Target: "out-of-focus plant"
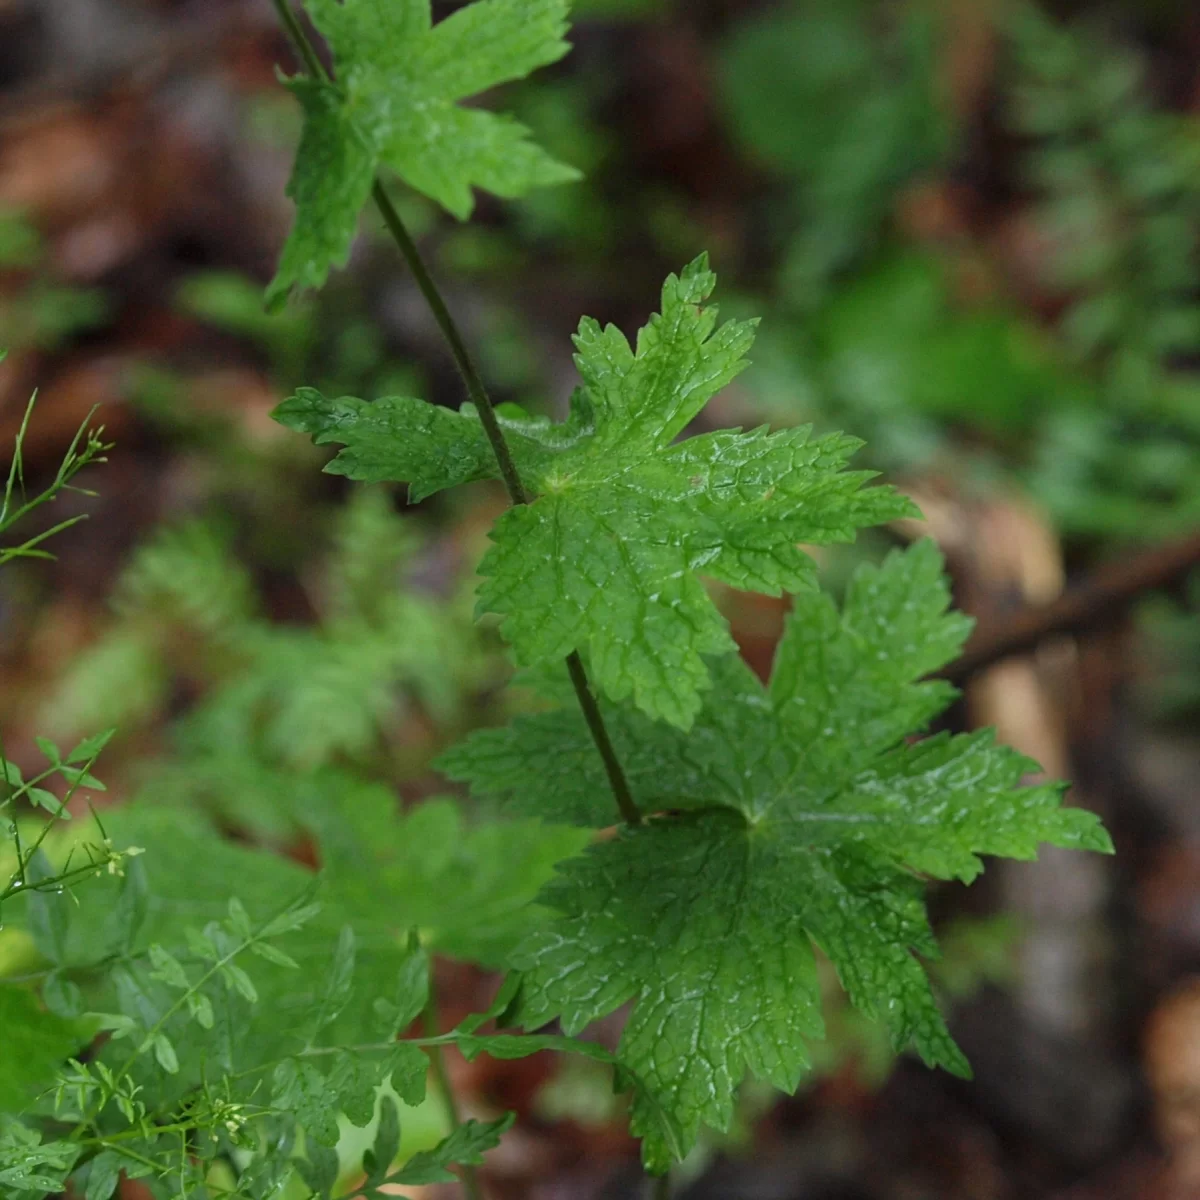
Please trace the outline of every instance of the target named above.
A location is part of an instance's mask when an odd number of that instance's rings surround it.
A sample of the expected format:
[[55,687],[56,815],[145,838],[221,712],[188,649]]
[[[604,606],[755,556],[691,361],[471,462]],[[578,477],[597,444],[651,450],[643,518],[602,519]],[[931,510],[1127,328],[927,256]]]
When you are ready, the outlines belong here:
[[995,303],[970,309],[954,303],[943,263],[930,254],[909,252],[890,254],[842,285],[811,320],[783,323],[767,338],[761,369],[752,383],[756,400],[777,420],[819,414],[824,420],[863,429],[876,463],[896,471],[938,465],[954,430],[975,438],[978,465],[996,467],[1002,452],[1018,464],[1040,426],[1048,403],[1068,408],[1089,404],[1093,397],[1086,380],[1071,367],[1046,333],[1008,308]]
[[[65,752],[50,738],[38,737],[35,742],[43,762],[33,769],[23,770],[0,737],[0,923],[25,920],[36,938],[46,944],[61,945],[66,932],[60,916],[76,887],[102,876],[124,877],[128,865],[136,875],[138,847],[127,844],[119,850],[96,814],[86,828],[73,834],[71,852],[52,860],[46,849],[72,820],[73,802],[105,788],[91,771],[112,733],[112,729],[83,738]],[[0,1115],[29,1101],[36,1088],[87,1035],[77,1023],[42,1011],[32,992],[0,987]],[[26,492],[24,445],[35,402],[31,399],[15,438],[0,506],[0,536],[7,537],[16,526],[68,491],[92,495],[72,482],[86,466],[105,461],[101,428],[90,429],[90,416],[75,434],[52,480],[40,492]],[[57,522],[24,540],[0,546],[0,565],[23,559],[52,557],[46,541],[87,517],[84,513]],[[46,985],[51,993],[67,986],[52,976]],[[0,1152],[0,1182],[13,1183],[4,1174],[4,1155]]]
[[417,386],[420,378],[411,364],[401,365],[390,351],[378,326],[369,318],[360,293],[272,310],[263,309],[260,286],[238,272],[216,270],[194,273],[178,288],[177,301],[182,310],[220,329],[239,336],[261,351],[273,376],[279,381],[316,376],[331,390],[392,389]]
[[8,347],[14,350],[52,350],[74,335],[102,323],[108,314],[108,303],[102,291],[62,283],[46,268],[44,247],[38,231],[18,212],[0,210],[0,273],[7,277],[0,288],[0,324]]
[[737,27],[724,48],[721,73],[731,130],[748,152],[788,185],[782,202],[772,214],[775,246],[782,253],[778,287],[783,300],[807,312],[822,301],[838,273],[858,263],[875,248],[886,231],[898,190],[920,173],[944,161],[953,143],[953,126],[936,101],[934,61],[937,28],[930,5],[884,6],[872,0],[792,0]]
[[462,727],[472,698],[497,685],[503,668],[485,632],[472,622],[470,592],[456,581],[449,597],[422,591],[409,579],[421,548],[416,519],[397,516],[385,492],[369,489],[355,495],[336,520],[331,553],[308,576],[317,625],[282,625],[265,617],[250,574],[237,562],[219,528],[201,520],[162,530],[135,554],[114,592],[115,621],[102,637],[74,662],[51,698],[44,717],[51,728],[69,732],[92,725],[103,713],[127,735],[159,716],[173,689],[199,690],[200,698],[170,730],[171,751],[150,774],[146,786],[162,799],[205,808],[261,837],[284,838],[296,827],[288,800],[295,778],[323,766],[351,766],[391,778],[403,773],[410,753],[398,738],[410,710],[429,725],[416,754],[419,762]]
[[1145,62],[1134,48],[1113,43],[1088,28],[1058,26],[1033,5],[1017,5],[1009,23],[1012,73],[1008,112],[1013,130],[1026,139],[1025,170],[1038,198],[1036,216],[1045,250],[1043,286],[1069,301],[1059,325],[1064,339],[1081,360],[1099,363],[1114,403],[1125,410],[1168,414],[1180,406],[1196,414],[1200,383],[1171,375],[1171,364],[1200,351],[1200,134],[1193,119],[1155,110],[1148,94]]
[[1138,690],[1151,713],[1158,718],[1183,724],[1194,719],[1200,708],[1200,571],[1195,571],[1187,580],[1182,598],[1176,600],[1163,596],[1150,597],[1142,607],[1141,618],[1146,662]]
[[[1091,28],[1059,25],[1032,5],[1016,5],[997,28],[1002,50],[999,107],[1009,115],[1033,204],[1028,217],[1045,252],[1039,288],[1064,311],[1053,327],[1004,300],[964,302],[950,284],[961,245],[943,255],[896,247],[898,230],[886,237],[898,185],[924,166],[947,165],[950,122],[937,114],[927,55],[933,10],[918,2],[895,13],[869,2],[840,6],[799,0],[735,30],[726,49],[725,72],[733,129],[745,146],[808,204],[787,214],[799,247],[813,243],[826,256],[825,287],[808,287],[809,310],[765,338],[753,399],[777,420],[810,420],[862,430],[875,463],[896,471],[935,468],[979,479],[1015,476],[1046,507],[1066,537],[1123,538],[1165,535],[1200,520],[1200,255],[1200,131],[1192,120],[1153,107],[1137,50],[1116,47]],[[887,59],[879,31],[906,29],[908,54]],[[793,302],[786,269],[777,293]]]
[[1095,411],[1067,410],[1048,416],[1038,438],[1034,484],[1069,531],[1092,535],[1132,536],[1189,526],[1200,519],[1200,379],[1194,369],[1200,349],[1200,129],[1194,119],[1156,110],[1148,94],[1145,63],[1135,49],[1114,43],[1087,26],[1060,27],[1030,4],[1016,6],[1007,24],[1012,63],[1008,110],[1013,129],[1025,138],[1028,181],[1038,196],[1036,215],[1045,252],[1045,286],[1067,301],[1059,329],[1066,344],[1097,380],[1099,395]]

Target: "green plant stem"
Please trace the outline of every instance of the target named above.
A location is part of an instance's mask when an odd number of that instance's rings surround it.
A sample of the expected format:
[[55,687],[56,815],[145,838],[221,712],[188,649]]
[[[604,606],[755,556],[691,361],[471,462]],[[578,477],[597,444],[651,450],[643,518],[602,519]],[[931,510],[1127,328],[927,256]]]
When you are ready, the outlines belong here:
[[[462,1123],[455,1095],[449,1077],[441,1044],[436,1042],[429,1047],[429,1055],[451,1133],[457,1130]],[[436,993],[431,979],[428,997],[423,1013],[423,1022],[427,1036],[432,1039],[440,1037],[437,1007]],[[482,1192],[477,1171],[472,1164],[460,1164],[463,1188],[469,1200],[482,1200]]]
[[652,1196],[653,1200],[669,1200],[671,1192],[671,1183],[669,1173],[665,1173],[654,1178],[652,1188]]
[[315,79],[325,79],[329,76],[319,59],[316,52],[299,21],[287,0],[272,0],[274,8],[288,36],[304,63],[307,72]]
[[636,825],[641,824],[642,816],[630,792],[628,784],[612,743],[597,702],[588,681],[584,665],[578,652],[573,652],[567,657],[566,663],[575,692],[596,747],[602,759],[611,788],[622,818],[627,824]]
[[[446,342],[492,448],[512,505],[528,504],[529,499],[505,439],[490,396],[471,357],[457,325],[400,216],[380,180],[375,179],[371,196],[386,226],[408,266]],[[632,825],[640,824],[642,818],[614,749],[579,653],[573,651],[566,661],[571,681],[594,743],[602,759],[622,821]],[[272,0],[275,10],[310,74],[317,78],[330,78],[287,0]]]
[[372,191],[372,198],[424,297],[447,344],[497,460],[503,481],[513,505],[526,504],[529,498],[521,481],[497,418],[493,404],[456,324],[447,306],[382,183],[376,179]]
[[[509,450],[489,395],[465,345],[457,326],[400,217],[381,183],[377,179],[371,195],[428,304],[447,343],[491,445],[512,504],[523,505],[529,500]],[[589,684],[582,659],[576,650],[565,660],[572,684],[593,740],[600,755],[622,820],[631,825],[638,825],[642,819],[614,749],[597,702]]]

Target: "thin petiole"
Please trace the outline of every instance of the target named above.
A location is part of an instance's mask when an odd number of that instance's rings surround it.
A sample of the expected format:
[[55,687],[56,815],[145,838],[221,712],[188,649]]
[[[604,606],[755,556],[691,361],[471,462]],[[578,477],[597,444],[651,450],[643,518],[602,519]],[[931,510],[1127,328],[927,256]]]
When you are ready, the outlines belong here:
[[[427,1001],[423,1013],[423,1022],[428,1041],[429,1055],[451,1134],[463,1124],[446,1066],[441,1043],[435,1039],[440,1038],[437,1007],[436,992],[431,978]],[[460,1167],[464,1192],[470,1200],[483,1200],[478,1173],[473,1165],[464,1163]]]
[[[372,187],[372,199],[424,297],[447,344],[494,454],[512,505],[528,504],[529,500],[490,397],[450,311],[401,218],[381,182],[377,178]],[[642,818],[612,744],[602,714],[588,682],[585,668],[577,651],[566,659],[567,670],[591,735],[601,757],[622,820],[631,825],[640,824]],[[287,0],[271,0],[307,71],[316,78],[331,79]]]

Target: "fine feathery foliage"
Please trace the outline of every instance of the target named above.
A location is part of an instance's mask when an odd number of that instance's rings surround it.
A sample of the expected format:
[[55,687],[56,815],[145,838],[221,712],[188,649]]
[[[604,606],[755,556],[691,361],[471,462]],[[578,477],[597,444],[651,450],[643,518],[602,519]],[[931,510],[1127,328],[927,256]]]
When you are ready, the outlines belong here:
[[[105,786],[90,772],[114,730],[84,738],[65,753],[50,739],[39,736],[35,743],[46,764],[29,773],[7,757],[4,739],[0,737],[0,929],[6,901],[15,896],[29,897],[34,911],[43,912],[44,896],[102,868],[117,869],[125,856],[115,851],[100,822],[95,820],[95,837],[80,840],[73,855],[57,871],[50,866],[41,847],[61,823],[72,819],[67,806],[78,792],[103,791]],[[91,413],[73,436],[51,482],[40,492],[28,494],[24,474],[24,447],[37,395],[28,404],[13,443],[9,468],[0,503],[0,537],[8,537],[12,529],[67,492],[93,494],[72,482],[85,467],[105,460],[101,428],[89,428]],[[54,557],[45,544],[56,535],[86,519],[85,512],[56,521],[38,533],[8,545],[0,545],[0,565],[23,559],[46,559]],[[13,819],[24,810],[48,814],[39,825]],[[14,1063],[11,1070],[20,1076],[23,1070]],[[57,781],[59,791],[50,790]]]
[[407,183],[462,219],[471,215],[473,185],[505,197],[518,197],[532,188],[574,180],[579,173],[553,159],[530,140],[528,131],[512,118],[457,103],[561,58],[570,49],[564,39],[568,0],[478,0],[432,26],[429,0],[400,0],[382,5],[365,0],[312,0],[308,12],[333,51],[337,80],[300,76],[286,82],[304,108],[304,127],[288,192],[297,205],[296,222],[267,297],[278,303],[292,287],[320,288],[331,266],[343,265],[379,165],[387,165]]
[[[102,441],[103,428],[90,428],[91,412],[79,427],[62,458],[54,479],[41,491],[33,495],[26,494],[24,473],[24,445],[36,401],[36,393],[29,401],[16,436],[0,502],[0,538],[5,538],[14,526],[27,520],[34,512],[68,492],[92,494],[72,482],[82,469],[94,463],[104,462],[104,452],[112,447]],[[13,545],[0,545],[0,565],[21,558],[48,558],[52,556],[43,543],[86,518],[86,514],[78,514],[55,523],[46,529]],[[0,363],[8,352],[0,351]]]
[[[504,615],[503,630],[523,665],[554,661],[577,649],[589,652],[595,682],[614,700],[629,696],[647,714],[687,729],[699,709],[709,672],[702,656],[733,650],[727,627],[698,579],[699,572],[741,588],[775,594],[812,588],[815,567],[798,545],[852,540],[858,528],[913,513],[912,504],[888,487],[862,488],[871,474],[842,469],[860,442],[839,434],[815,437],[808,428],[717,432],[674,441],[716,392],[745,367],[755,322],[730,322],[718,327],[715,306],[703,307],[716,282],[703,255],[663,285],[662,309],[641,332],[634,350],[620,331],[585,318],[574,340],[583,383],[562,426],[511,411],[503,421],[522,481],[538,498],[503,515],[492,533],[494,545],[483,561],[479,608]],[[412,500],[458,483],[497,475],[496,461],[473,409],[455,413],[409,397],[386,398],[372,405],[350,397],[332,400],[305,388],[277,409],[277,419],[319,442],[346,446],[327,469],[360,480],[408,481]]]

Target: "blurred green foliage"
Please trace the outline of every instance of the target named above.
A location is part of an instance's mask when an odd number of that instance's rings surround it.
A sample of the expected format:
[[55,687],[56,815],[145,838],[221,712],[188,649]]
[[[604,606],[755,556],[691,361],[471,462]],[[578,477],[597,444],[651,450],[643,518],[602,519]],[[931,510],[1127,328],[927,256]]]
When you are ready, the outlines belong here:
[[1200,351],[1200,128],[1193,119],[1155,109],[1148,86],[1146,62],[1134,47],[1111,40],[1089,26],[1061,27],[1048,20],[1037,8],[1017,7],[1007,28],[1011,58],[1010,121],[1026,141],[1026,173],[1038,199],[1035,214],[1045,252],[1045,285],[1067,300],[1058,328],[1064,343],[1096,380],[1097,396],[1089,411],[1052,413],[1036,446],[1035,484],[1067,531],[1097,536],[1151,536],[1194,524],[1200,517],[1200,381],[1188,364]]
[[867,456],[890,471],[939,470],[972,488],[1008,479],[1033,494],[1067,538],[1123,540],[1166,536],[1200,521],[1200,383],[1193,369],[1200,345],[1200,132],[1194,120],[1156,108],[1137,47],[1108,39],[1090,25],[1063,26],[1029,3],[1006,8],[994,32],[1000,41],[999,106],[1015,135],[1021,184],[1031,191],[1026,219],[1039,240],[1038,287],[1063,313],[1048,325],[1042,312],[1022,311],[1022,297],[965,300],[957,278],[987,247],[916,247],[895,220],[899,189],[923,172],[952,172],[965,150],[935,86],[935,51],[949,34],[929,5],[795,0],[740,25],[729,37],[722,58],[729,127],[750,157],[771,169],[778,183],[767,217],[776,231],[791,229],[773,286],[778,315],[763,328],[758,370],[746,378],[754,400],[772,420],[853,429],[867,440]]
[[1200,569],[1186,581],[1183,595],[1178,601],[1161,595],[1147,598],[1140,614],[1150,648],[1150,653],[1138,689],[1144,703],[1155,717],[1186,727],[1200,710]]
[[36,228],[18,211],[0,209],[0,273],[16,273],[16,287],[0,294],[0,321],[5,347],[14,350],[55,350],[74,335],[102,325],[109,314],[109,304],[102,290],[68,285],[58,280],[47,262],[44,243]]
[[114,620],[102,637],[72,663],[44,710],[46,726],[56,732],[93,728],[101,718],[118,725],[125,739],[158,720],[182,687],[192,703],[169,730],[169,752],[151,771],[148,783],[160,800],[206,809],[260,837],[285,840],[296,827],[289,801],[297,779],[325,766],[355,767],[370,776],[396,780],[418,772],[430,746],[405,746],[406,715],[428,721],[435,747],[463,726],[471,699],[497,683],[503,665],[485,630],[473,625],[468,581],[454,581],[453,595],[442,597],[413,585],[410,576],[422,550],[416,519],[398,516],[384,492],[362,488],[336,517],[330,551],[305,570],[318,622],[312,626],[271,621],[248,570],[235,558],[219,527],[201,520],[162,529],[134,554],[113,592]]
[[1087,383],[1066,364],[1045,332],[1007,307],[993,304],[972,309],[954,305],[942,264],[932,255],[907,250],[889,255],[848,279],[812,319],[777,324],[755,387],[774,419],[797,418],[795,396],[803,397],[831,423],[860,430],[874,461],[892,470],[907,470],[935,463],[956,429],[991,439],[998,446],[1016,448],[1038,428],[1048,397],[1067,406],[1086,402],[1091,396]]
[[1128,409],[1169,412],[1185,406],[1199,424],[1200,385],[1182,386],[1168,374],[1172,361],[1200,350],[1200,136],[1194,119],[1154,109],[1148,88],[1145,63],[1135,48],[1108,40],[1087,27],[1058,27],[1033,6],[1020,5],[1010,21],[1011,93],[1007,109],[1012,129],[1029,141],[1024,171],[1038,198],[1036,213],[1046,251],[1044,284],[1069,300],[1059,328],[1066,343],[1082,360],[1102,363],[1102,379],[1115,404]]
[[786,180],[787,195],[776,216],[776,238],[781,234],[778,298],[804,311],[811,311],[825,296],[837,273],[857,264],[880,242],[899,188],[921,173],[944,161],[953,144],[952,124],[936,102],[934,62],[937,33],[929,5],[883,6],[867,0],[793,0],[743,24],[731,35],[722,53],[721,76],[731,129],[752,158]]

